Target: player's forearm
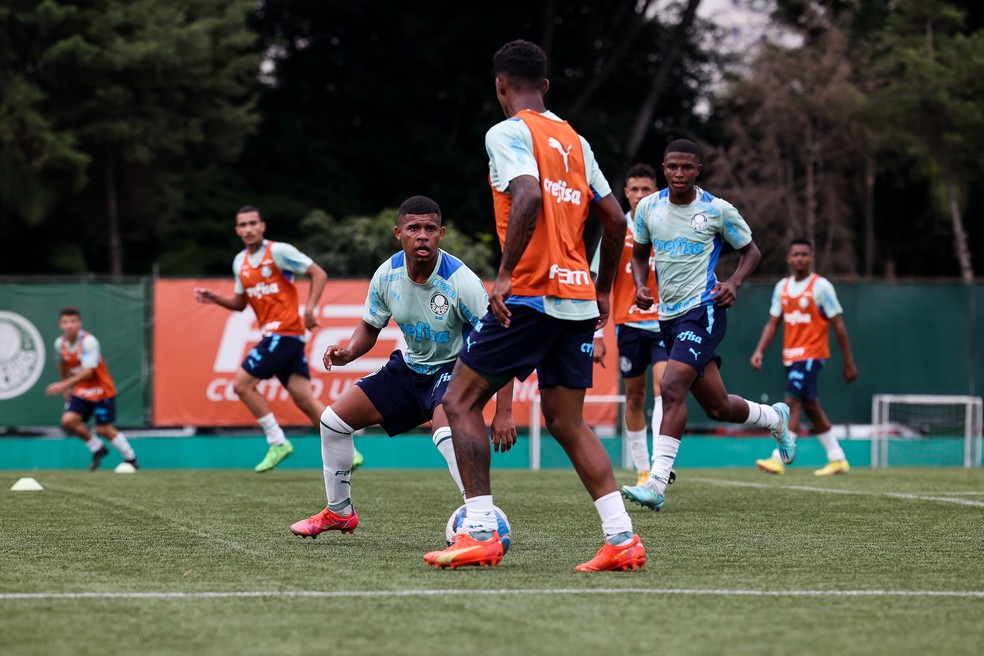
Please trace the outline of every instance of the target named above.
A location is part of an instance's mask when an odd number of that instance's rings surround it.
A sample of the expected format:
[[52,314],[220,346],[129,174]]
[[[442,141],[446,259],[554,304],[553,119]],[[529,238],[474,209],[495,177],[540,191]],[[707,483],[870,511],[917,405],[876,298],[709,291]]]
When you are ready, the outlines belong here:
[[634,247],[631,262],[633,281],[637,289],[648,286],[649,266],[649,253],[651,246],[637,243]]
[[63,379],[65,385],[70,388],[92,377],[95,372],[95,368],[85,368]]
[[306,305],[307,308],[315,308],[319,302],[327,282],[327,273],[318,265],[312,262],[306,273],[310,280],[309,293]]
[[735,286],[736,288],[740,288],[744,283],[746,279],[754,270],[757,266],[761,258],[761,253],[755,242],[751,242],[747,245],[739,250],[740,256],[737,268],[729,279]]
[[854,360],[846,326],[844,325],[843,321],[839,321],[834,324],[834,333],[842,354],[843,359],[845,363],[853,363]]
[[512,379],[496,393],[496,407],[495,414],[501,417],[512,416],[513,408],[514,379]]
[[356,328],[346,348],[350,354],[349,361],[353,361],[365,354],[376,344],[380,330],[362,321]]
[[233,311],[243,311],[248,304],[245,295],[236,295],[226,296],[215,295],[214,299],[214,303],[226,309]]
[[756,352],[762,353],[771,343],[777,333],[777,329],[775,323],[770,320],[763,329],[760,339],[756,348]]

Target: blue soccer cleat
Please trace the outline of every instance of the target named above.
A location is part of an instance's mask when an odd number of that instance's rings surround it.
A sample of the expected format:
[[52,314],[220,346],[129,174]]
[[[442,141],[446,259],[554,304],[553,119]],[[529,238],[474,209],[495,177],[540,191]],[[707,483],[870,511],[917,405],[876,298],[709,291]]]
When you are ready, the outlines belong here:
[[626,499],[644,507],[649,508],[654,511],[660,511],[665,503],[665,499],[664,495],[657,492],[655,488],[649,481],[641,485],[631,486],[622,486],[621,493]]
[[783,464],[788,465],[794,461],[796,453],[796,436],[789,431],[789,423],[790,411],[787,404],[780,402],[772,405],[772,408],[780,415],[782,422],[781,428],[777,430],[772,430],[772,436],[776,441],[781,460]]

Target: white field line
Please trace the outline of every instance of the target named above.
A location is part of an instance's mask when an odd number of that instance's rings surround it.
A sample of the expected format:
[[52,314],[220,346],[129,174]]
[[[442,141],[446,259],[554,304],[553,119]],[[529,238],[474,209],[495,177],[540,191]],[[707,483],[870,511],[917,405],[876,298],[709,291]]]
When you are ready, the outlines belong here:
[[350,591],[261,591],[213,592],[104,592],[82,593],[0,593],[0,601],[112,599],[185,600],[191,599],[260,598],[382,598],[456,596],[617,595],[635,595],[639,594],[697,596],[774,597],[909,597],[920,598],[935,597],[984,599],[984,591],[882,590],[769,590],[713,589],[588,588],[563,588],[559,589],[506,589],[494,590],[484,589],[466,590],[458,589],[436,590],[426,589],[406,590]]
[[786,486],[781,486],[739,481],[702,478],[688,478],[687,480],[724,486],[747,487],[772,490],[781,489],[822,493],[867,496],[886,497],[912,500],[950,503],[984,508],[984,501],[980,501],[951,497],[921,495],[906,493],[882,492],[873,492],[858,490],[835,489],[811,486],[790,485]]

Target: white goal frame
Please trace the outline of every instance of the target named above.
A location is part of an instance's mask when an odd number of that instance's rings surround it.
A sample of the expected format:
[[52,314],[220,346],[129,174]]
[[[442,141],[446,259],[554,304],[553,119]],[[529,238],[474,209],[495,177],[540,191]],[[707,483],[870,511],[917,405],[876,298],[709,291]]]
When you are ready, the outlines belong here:
[[889,407],[893,404],[902,404],[907,403],[925,405],[965,405],[964,428],[964,468],[971,468],[979,466],[982,458],[982,425],[984,425],[984,402],[981,397],[961,395],[879,394],[872,396],[872,417],[873,431],[871,437],[871,468],[888,467],[888,450],[889,442],[892,438],[888,431],[880,428],[889,425]]
[[[541,468],[542,425],[541,416],[541,401],[538,393],[531,399],[529,427],[530,433],[529,456],[529,469],[538,472]],[[625,395],[586,395],[583,403],[618,403],[616,425],[620,422],[624,423],[624,406],[626,399]],[[627,437],[623,426],[622,434],[623,444],[623,462],[627,451]]]

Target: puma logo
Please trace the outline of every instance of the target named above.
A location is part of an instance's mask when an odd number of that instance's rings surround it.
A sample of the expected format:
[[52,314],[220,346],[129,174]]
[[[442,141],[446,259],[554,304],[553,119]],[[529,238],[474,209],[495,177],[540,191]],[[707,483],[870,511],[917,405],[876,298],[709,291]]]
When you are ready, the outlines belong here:
[[688,348],[689,352],[693,353],[695,358],[695,361],[699,359],[700,352],[695,351],[693,348]]
[[568,146],[566,150],[565,150],[560,142],[553,137],[549,137],[548,141],[548,145],[558,151],[563,158],[565,168],[565,172],[569,172],[568,159],[572,146]]

